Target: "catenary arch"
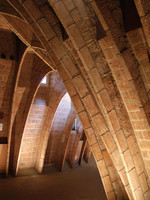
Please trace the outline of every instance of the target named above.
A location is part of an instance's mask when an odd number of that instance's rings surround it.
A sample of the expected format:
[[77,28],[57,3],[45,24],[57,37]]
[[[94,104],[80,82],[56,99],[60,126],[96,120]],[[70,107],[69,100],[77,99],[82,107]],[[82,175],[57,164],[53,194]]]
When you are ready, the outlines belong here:
[[[42,79],[51,69],[38,57],[32,52],[28,52],[27,50],[22,58],[22,59],[18,73],[18,75],[16,81],[15,90],[13,99],[12,122],[11,133],[12,135],[10,147],[10,166],[12,170],[15,176],[18,170],[18,163],[20,148],[23,133],[26,121],[29,111],[31,104],[38,89],[40,83]],[[45,69],[43,72],[43,68]],[[40,65],[41,67],[38,66]]]
[[[45,150],[46,148],[48,139],[48,135],[51,128],[51,125],[55,111],[60,100],[62,96],[66,91],[62,82],[57,72],[56,71],[52,71],[46,75],[48,80],[47,79],[48,83],[45,87],[41,82],[35,93],[29,110],[27,120],[26,118],[25,127],[22,136],[21,147],[19,151],[18,167],[16,170],[16,175],[18,171],[18,169],[35,167],[40,174],[43,166],[41,167],[43,159],[45,155],[44,149]],[[37,116],[38,122],[36,119]]]
[[[126,155],[132,155],[128,144],[123,152],[120,148],[120,138],[126,139],[121,129],[122,127],[118,122],[116,110],[113,110],[113,105],[109,102],[110,98],[104,84],[101,80],[101,74],[106,75],[102,70],[98,68],[98,63],[95,68],[95,63],[93,60],[93,56],[89,49],[90,49],[82,35],[81,35],[77,26],[78,22],[75,22],[72,15],[70,15],[69,10],[62,2],[54,1],[50,1],[51,5],[52,5],[63,24],[75,47],[78,53],[78,63],[81,63],[75,66],[74,61],[76,64],[74,57],[67,54],[66,48],[57,36],[54,37],[53,32],[48,32],[53,35],[47,35],[47,31],[44,27],[40,27],[43,31],[42,35],[38,25],[41,24],[40,17],[41,17],[43,22],[47,23],[48,20],[43,16],[44,10],[43,12],[37,7],[36,3],[32,2],[32,6],[39,10],[34,17],[34,13],[30,13],[30,9],[26,3],[22,4],[26,10],[29,16],[25,19],[28,21],[33,20],[32,28],[35,32],[42,41],[51,58],[53,55],[53,63],[55,61],[57,68],[72,99],[84,128],[87,135],[89,131],[93,138],[97,138],[96,139],[97,144],[99,137],[103,141],[111,157],[112,158],[116,158],[116,160],[113,159],[114,165],[118,171],[121,178],[123,181],[123,176],[122,178],[120,172],[124,167],[128,176],[130,190],[133,190],[131,195],[127,189],[126,190],[131,199],[132,194],[135,199],[137,198],[137,194],[140,194],[143,198],[143,194],[146,196],[147,191],[143,191],[142,186],[142,182],[140,182],[135,164],[132,162],[132,166],[128,166],[128,162],[126,159]],[[87,8],[88,7],[84,8],[85,4],[81,1],[80,5],[78,4],[78,9],[74,10],[77,12],[80,7],[84,12],[82,18],[87,16]],[[98,60],[103,67],[107,71],[108,67],[103,61],[103,54],[101,53]],[[136,177],[138,184],[134,185],[132,177],[133,173]],[[134,141],[133,145],[136,141],[132,135],[129,135],[131,140],[129,141]],[[117,138],[114,139],[114,135],[111,133],[116,133],[120,133]],[[64,10],[65,15],[61,15],[58,10]],[[44,44],[44,38],[48,38],[47,40],[49,45]],[[113,118],[117,122],[113,125],[111,122]],[[100,103],[101,101],[104,105],[104,109],[101,108]],[[106,100],[111,104],[105,105],[104,100]],[[146,171],[143,171],[144,175],[147,179]],[[137,157],[140,158],[140,154],[136,154]],[[78,37],[73,36],[74,32]],[[101,94],[100,90],[103,90],[103,94]],[[99,122],[102,126],[97,126]],[[93,133],[96,129],[97,134]],[[110,116],[108,113],[112,110]],[[111,146],[108,142],[108,138],[111,144]],[[53,46],[53,50],[49,47]],[[90,102],[90,106],[89,106],[87,102]],[[119,156],[123,153],[123,157]],[[82,84],[82,90],[80,87]],[[113,192],[113,190],[107,193]],[[49,30],[51,31],[51,26]],[[97,78],[95,81],[95,76]],[[99,95],[101,97],[98,99]],[[117,132],[120,130],[122,132]],[[40,37],[41,35],[44,37]]]

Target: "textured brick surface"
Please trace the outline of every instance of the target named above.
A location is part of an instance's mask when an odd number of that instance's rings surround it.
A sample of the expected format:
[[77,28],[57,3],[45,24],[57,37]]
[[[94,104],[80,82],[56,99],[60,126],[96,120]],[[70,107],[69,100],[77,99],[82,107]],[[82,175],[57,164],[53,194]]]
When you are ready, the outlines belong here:
[[[0,132],[0,136],[13,136],[11,146],[8,150],[8,158],[10,157],[10,165],[14,171],[17,171],[18,163],[18,158],[20,158],[19,168],[24,167],[33,167],[36,161],[36,168],[41,174],[44,160],[46,164],[54,163],[57,159],[57,147],[62,147],[62,143],[68,142],[65,146],[69,145],[69,150],[63,149],[63,160],[66,155],[71,164],[80,157],[77,153],[77,149],[84,150],[79,144],[86,142],[80,138],[83,124],[89,145],[85,158],[90,155],[90,147],[93,153],[99,169],[108,199],[126,199],[125,189],[130,199],[148,200],[149,196],[150,152],[149,120],[150,63],[149,65],[150,25],[149,2],[145,0],[134,1],[142,26],[127,32],[124,31],[124,26],[126,22],[124,16],[123,9],[129,12],[126,7],[122,7],[115,1],[88,1],[62,0],[64,1],[56,0],[48,1],[30,0],[20,1],[16,0],[11,2],[10,6],[16,8],[14,15],[16,15],[17,9],[23,18],[13,18],[12,15],[0,17],[0,35],[1,39],[0,46],[0,77],[1,81],[0,90],[0,112],[4,112],[4,118],[0,120],[3,124],[3,131]],[[48,90],[44,89],[39,96],[34,97],[40,82],[43,76],[50,71],[51,67],[58,70],[72,99],[74,105],[82,124],[78,125],[77,131],[79,134],[70,133],[70,140],[66,138],[63,130],[66,118],[62,116],[69,111],[67,102],[65,108],[60,109],[60,113],[54,114],[58,103],[65,91],[61,81],[57,83],[55,75],[49,83],[54,86]],[[28,59],[21,58],[24,50],[19,40],[15,38],[15,34],[27,45]],[[106,35],[97,42],[97,36],[100,23]],[[19,68],[18,75],[14,76],[14,68],[16,73]],[[50,127],[53,120],[53,124],[50,137]],[[23,130],[24,130],[21,149],[20,147]],[[56,98],[52,99],[54,90]],[[36,101],[31,104],[33,96]],[[47,108],[49,112],[45,116]],[[9,164],[7,158],[7,170]]]
[[114,142],[112,137],[110,133],[108,132],[109,133],[105,133],[102,138],[103,138],[103,141],[108,149],[109,153],[110,153],[114,152],[117,148],[115,142]]
[[98,112],[97,106],[93,100],[93,98],[89,95],[87,95],[87,96],[83,98],[83,103],[84,101],[85,106],[87,109],[90,115],[92,116],[96,115],[99,111]]
[[107,175],[108,175],[108,173],[104,160],[101,160],[97,162],[97,165],[101,175],[101,177],[103,177]]
[[57,151],[60,144],[60,142],[62,135],[64,132],[64,130],[67,118],[71,108],[71,102],[70,98],[68,94],[66,94],[62,99],[59,104],[58,107],[54,116],[53,123],[49,134],[49,138],[46,153],[45,160],[45,164],[55,164],[58,160],[58,151]]
[[79,112],[79,116],[82,124],[85,128],[89,128],[91,125],[87,115],[85,111],[84,111],[80,113]]
[[99,148],[98,144],[95,144],[91,146],[92,151],[96,161],[98,161],[102,159],[102,154]]
[[137,170],[137,173],[140,174],[143,172],[143,169],[141,160],[139,154],[135,154],[137,155],[133,156],[133,161],[134,159],[135,166]]
[[96,143],[97,143],[96,137],[94,133],[92,128],[88,128],[90,129],[86,129],[85,131],[89,144],[92,145]]
[[139,176],[139,177],[143,191],[144,192],[146,192],[148,189],[148,187],[145,175],[144,173]]
[[139,187],[139,185],[138,179],[137,176],[136,171],[137,170],[133,169],[128,173],[127,174],[127,175],[129,179],[130,183],[131,181],[132,189],[135,190]]
[[117,143],[119,144],[119,148],[121,152],[124,152],[127,148],[127,143],[124,135],[122,131],[121,130],[116,133]]
[[124,163],[125,167],[126,166],[127,171],[130,171],[134,166],[133,159],[132,158],[129,150],[127,150],[123,153]]
[[103,178],[102,179],[104,186],[104,188],[108,188],[106,189],[109,193],[110,192],[113,190],[111,182],[109,176],[107,176]]
[[84,81],[81,76],[78,76],[74,78],[73,81],[76,86],[77,89],[80,96],[82,97],[88,94],[88,89],[84,82]]
[[92,119],[94,120],[95,126],[97,126],[97,128],[100,132],[101,134],[105,133],[108,129],[106,125],[104,120],[100,114],[95,115]]

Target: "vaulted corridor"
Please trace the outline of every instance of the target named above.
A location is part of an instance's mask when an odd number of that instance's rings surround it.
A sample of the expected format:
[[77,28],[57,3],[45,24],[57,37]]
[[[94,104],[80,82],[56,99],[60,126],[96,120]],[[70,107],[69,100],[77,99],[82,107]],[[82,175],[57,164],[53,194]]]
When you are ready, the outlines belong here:
[[[42,183],[42,176],[49,181],[47,177],[43,175],[45,168],[52,167],[63,173],[67,162],[69,169],[68,173],[82,169],[84,162],[88,163],[92,153],[108,200],[150,200],[150,194],[150,0],[0,0],[0,7],[0,174],[7,179],[0,179],[4,192],[6,189],[4,183],[17,180],[24,181],[25,177],[14,178],[29,170],[35,171]],[[90,194],[86,194],[89,186],[79,200],[83,198],[91,198]],[[16,182],[21,194],[24,189]],[[69,181],[66,174],[63,179]],[[15,177],[7,180],[10,175]],[[76,198],[76,193],[72,196]]]

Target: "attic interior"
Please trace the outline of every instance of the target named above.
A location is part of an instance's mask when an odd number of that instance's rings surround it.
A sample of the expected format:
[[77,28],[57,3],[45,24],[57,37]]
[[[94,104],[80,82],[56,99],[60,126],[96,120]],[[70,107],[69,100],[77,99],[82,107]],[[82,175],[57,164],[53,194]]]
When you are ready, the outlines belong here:
[[[66,163],[69,171],[69,176],[75,172],[84,173],[90,164],[89,160],[95,158],[91,162],[96,163],[94,169],[99,171],[100,190],[103,194],[102,199],[115,200],[150,200],[150,194],[150,0],[144,0],[14,0],[0,0],[0,7],[0,137],[0,184],[5,192],[5,183],[11,176],[11,182],[22,179],[24,173],[33,172],[37,177],[41,175],[46,177],[45,170],[52,168],[62,174],[62,179],[67,181]],[[93,193],[93,197],[77,196],[73,199],[80,199],[97,200]],[[67,199],[60,196],[51,199]],[[34,181],[28,177],[35,187]],[[57,181],[54,177],[57,187]]]

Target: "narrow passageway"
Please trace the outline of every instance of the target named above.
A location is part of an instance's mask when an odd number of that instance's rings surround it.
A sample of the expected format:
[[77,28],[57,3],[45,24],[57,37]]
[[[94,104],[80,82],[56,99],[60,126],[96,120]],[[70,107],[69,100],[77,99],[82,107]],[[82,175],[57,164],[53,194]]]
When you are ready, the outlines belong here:
[[62,172],[58,172],[55,168],[52,167],[44,169],[44,174],[42,175],[22,176],[14,178],[10,177],[6,179],[0,179],[0,199],[3,200],[61,200],[104,200],[106,199],[103,187],[100,178],[95,162],[93,157],[91,157],[89,163],[87,164],[83,162],[81,166],[73,169],[69,168],[66,163]]

